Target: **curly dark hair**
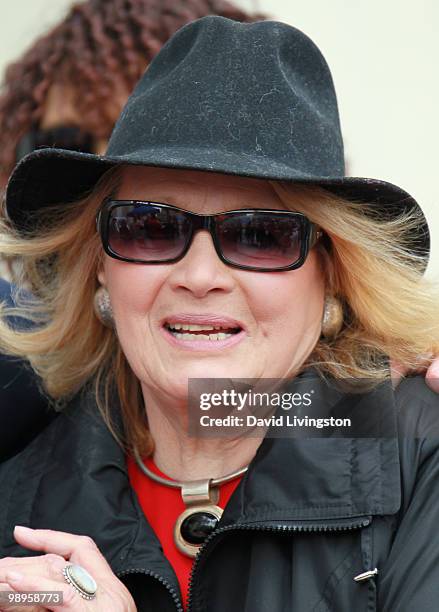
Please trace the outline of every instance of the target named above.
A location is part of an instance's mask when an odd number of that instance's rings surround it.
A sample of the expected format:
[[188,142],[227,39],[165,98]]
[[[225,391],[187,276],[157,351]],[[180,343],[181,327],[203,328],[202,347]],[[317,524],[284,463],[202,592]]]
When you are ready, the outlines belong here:
[[17,144],[31,126],[38,123],[44,111],[44,104],[51,85],[55,83],[68,84],[73,90],[73,102],[82,120],[81,127],[97,138],[108,138],[112,129],[115,115],[110,110],[109,100],[113,100],[114,92],[125,91],[129,94],[148,63],[172,34],[184,24],[209,14],[216,14],[243,22],[252,22],[266,17],[260,14],[250,15],[224,0],[89,0],[74,5],[62,22],[36,41],[19,60],[11,64],[6,72],[0,95],[0,132],[2,140],[0,151],[0,184],[4,185],[15,163],[15,152]]

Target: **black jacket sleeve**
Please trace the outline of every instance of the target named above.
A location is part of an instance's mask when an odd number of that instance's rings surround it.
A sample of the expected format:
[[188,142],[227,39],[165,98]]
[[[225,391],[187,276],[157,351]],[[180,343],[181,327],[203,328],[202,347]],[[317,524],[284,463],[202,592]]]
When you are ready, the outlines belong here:
[[378,611],[383,612],[429,612],[439,609],[439,396],[429,389],[421,376],[403,382],[396,396],[399,415],[399,431],[402,489],[402,499],[396,531],[390,553],[383,567],[379,568],[379,590]]
[[[0,461],[7,459],[21,450],[45,427],[56,417],[57,413],[52,409],[48,407],[47,399],[40,390],[38,377],[26,362],[0,354]],[[0,278],[0,300],[12,306],[11,285]]]

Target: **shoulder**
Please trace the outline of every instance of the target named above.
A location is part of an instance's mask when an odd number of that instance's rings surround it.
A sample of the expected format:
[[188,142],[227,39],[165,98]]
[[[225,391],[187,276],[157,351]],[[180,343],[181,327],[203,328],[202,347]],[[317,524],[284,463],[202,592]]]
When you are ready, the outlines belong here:
[[399,434],[403,436],[418,438],[436,438],[439,445],[439,395],[430,389],[422,375],[417,375],[404,378],[395,389],[394,394]]
[[[66,462],[67,455],[71,460],[74,456],[82,463],[84,459],[83,455],[89,453],[96,454],[96,448],[110,446],[117,443],[113,431],[123,438],[124,433],[120,407],[116,397],[111,396],[108,408],[108,420],[105,419],[97,404],[93,384],[89,382],[67,401],[63,407],[52,408],[47,413],[46,422],[42,422],[37,432],[29,443],[28,440],[8,456],[0,467],[0,491],[1,489],[1,468],[16,461],[17,465],[22,463],[27,465],[32,464],[34,473],[43,468],[46,461],[47,452],[53,461]],[[111,422],[111,430],[107,422]]]
[[419,375],[403,379],[394,392],[398,433],[398,440],[402,496],[401,515],[405,514],[413,504],[425,504],[428,498],[434,497],[439,509],[439,396],[428,387],[423,376]]
[[378,609],[393,611],[431,610],[439,596],[439,549],[436,535],[439,516],[439,396],[430,389],[422,375],[404,378],[394,391],[399,437],[400,474],[401,482],[401,504],[396,521],[390,549],[381,563],[378,593]]

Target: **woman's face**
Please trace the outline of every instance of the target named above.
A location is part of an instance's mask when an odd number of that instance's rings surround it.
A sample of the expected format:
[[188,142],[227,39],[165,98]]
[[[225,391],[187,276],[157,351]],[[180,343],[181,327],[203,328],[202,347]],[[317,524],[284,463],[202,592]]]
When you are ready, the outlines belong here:
[[[233,268],[222,262],[216,253],[210,234],[204,229],[195,234],[190,249],[180,261],[171,264],[145,265],[124,262],[106,256],[98,275],[99,280],[109,291],[119,341],[132,369],[144,387],[154,389],[180,399],[187,396],[187,378],[281,378],[293,374],[311,352],[320,337],[324,295],[324,278],[316,249],[311,250],[304,265],[297,270],[264,273]],[[117,198],[148,200],[171,204],[198,213],[207,214],[242,208],[273,208],[287,210],[267,181],[206,172],[140,167],[123,168],[122,180]],[[186,340],[177,341],[164,326],[167,319],[190,318],[195,315],[227,317],[237,322],[243,328],[238,341],[228,346],[215,345],[216,340],[208,340],[195,346]]]

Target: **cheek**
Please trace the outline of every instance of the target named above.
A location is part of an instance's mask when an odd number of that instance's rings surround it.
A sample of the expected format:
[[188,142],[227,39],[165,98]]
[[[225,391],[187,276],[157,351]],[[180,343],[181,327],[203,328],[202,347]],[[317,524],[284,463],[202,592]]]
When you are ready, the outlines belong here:
[[311,253],[304,266],[295,271],[265,274],[258,274],[254,277],[251,288],[253,308],[253,314],[256,320],[266,325],[262,328],[272,331],[275,326],[280,335],[287,328],[301,330],[321,323],[325,287],[324,278],[315,255]]
[[118,330],[119,331],[140,317],[144,318],[146,313],[150,311],[156,295],[162,281],[160,271],[157,267],[144,266],[122,262],[110,258],[105,264],[105,272],[106,286],[110,294],[112,306]]
[[163,283],[163,273],[158,266],[143,266],[112,260],[105,263],[105,284],[110,294],[118,338],[122,350],[134,374],[140,379],[145,378],[145,355],[151,355],[155,351],[150,351],[153,335],[151,330],[152,324],[150,315],[153,310],[155,299]]

